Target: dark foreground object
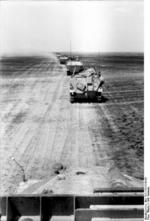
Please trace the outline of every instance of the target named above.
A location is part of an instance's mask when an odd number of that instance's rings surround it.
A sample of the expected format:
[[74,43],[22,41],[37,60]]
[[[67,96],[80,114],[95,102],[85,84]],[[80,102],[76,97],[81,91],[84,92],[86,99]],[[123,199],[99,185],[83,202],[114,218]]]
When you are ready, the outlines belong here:
[[43,221],[56,220],[60,220],[68,221],[66,220],[74,221],[89,221],[93,220],[98,221],[107,220],[120,221],[122,220],[127,221],[132,220],[136,221],[140,221],[144,220],[144,196],[143,189],[123,190],[117,190],[99,189],[98,195],[80,196],[74,195],[59,195],[25,196],[0,197],[1,220],[6,220],[11,221],[15,220],[30,221],[39,220]]
[[70,102],[73,103],[101,103],[106,102],[107,98],[104,98],[101,93],[95,92],[90,94],[88,93],[83,94],[85,95],[79,94],[70,94]]

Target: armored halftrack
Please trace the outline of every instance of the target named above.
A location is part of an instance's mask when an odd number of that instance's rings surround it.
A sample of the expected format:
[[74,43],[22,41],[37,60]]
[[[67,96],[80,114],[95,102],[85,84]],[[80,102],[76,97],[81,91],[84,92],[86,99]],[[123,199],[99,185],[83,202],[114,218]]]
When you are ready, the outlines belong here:
[[103,93],[102,85],[104,84],[104,80],[100,73],[96,72],[97,71],[93,68],[89,68],[89,69],[83,71],[76,75],[72,75],[72,77],[70,81],[70,102],[72,103],[76,100],[81,98],[85,99],[96,100],[99,102],[102,101],[102,91]]
[[59,56],[59,58],[60,64],[64,64],[65,65],[67,63],[68,59],[68,57],[66,56]]
[[77,74],[82,71],[84,70],[84,68],[83,63],[77,60],[69,60],[66,64],[67,71],[67,75],[72,75]]

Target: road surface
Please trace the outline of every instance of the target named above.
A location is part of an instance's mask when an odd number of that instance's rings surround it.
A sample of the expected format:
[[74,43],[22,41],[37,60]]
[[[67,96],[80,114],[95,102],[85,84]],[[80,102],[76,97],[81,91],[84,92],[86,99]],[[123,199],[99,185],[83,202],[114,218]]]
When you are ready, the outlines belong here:
[[[66,69],[64,65],[60,65],[56,59],[53,63],[44,60],[37,64],[30,64],[27,68],[20,70],[21,76],[17,75],[13,76],[1,77],[0,101],[2,129],[1,132],[1,148],[0,157],[1,167],[0,172],[1,178],[1,193],[40,193],[44,190],[56,193],[93,193],[95,188],[111,187],[141,187],[144,182],[136,177],[132,177],[125,169],[121,171],[115,159],[115,149],[110,144],[108,137],[104,135],[105,120],[114,136],[120,136],[120,131],[109,109],[115,102],[112,98],[107,102],[102,104],[94,103],[77,103],[71,104],[69,101],[69,78],[66,74]],[[129,106],[143,103],[143,98],[141,95],[138,99],[128,100],[121,99],[119,103],[115,100],[119,108],[123,106]],[[23,166],[27,182],[22,183],[22,173],[20,168],[13,159],[13,156],[17,162]],[[116,94],[116,99],[124,92],[124,88],[120,93],[114,89],[114,93],[107,92],[107,97],[113,97],[113,93]],[[128,159],[132,159],[136,158],[136,152],[132,150]],[[142,163],[137,159],[132,167],[141,167]],[[133,106],[135,114],[140,114],[139,109]],[[136,91],[126,89],[126,93],[134,93],[137,95]],[[60,174],[56,174],[56,167],[61,167]],[[116,146],[116,150],[121,147]],[[141,93],[138,87],[138,92]]]

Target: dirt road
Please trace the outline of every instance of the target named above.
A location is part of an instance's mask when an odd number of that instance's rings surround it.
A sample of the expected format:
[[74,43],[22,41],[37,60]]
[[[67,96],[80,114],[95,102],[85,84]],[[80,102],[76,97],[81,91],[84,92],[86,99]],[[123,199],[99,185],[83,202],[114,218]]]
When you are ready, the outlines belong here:
[[[21,76],[17,75],[13,76],[1,77],[0,98],[1,120],[2,121],[0,158],[1,166],[0,173],[1,185],[0,193],[9,193],[21,192],[26,188],[25,193],[39,193],[46,189],[55,193],[93,193],[94,188],[103,187],[114,187],[118,186],[127,187],[139,187],[144,184],[140,179],[139,170],[142,171],[143,163],[137,156],[137,152],[134,148],[129,150],[126,143],[117,142],[113,143],[115,137],[125,142],[122,131],[120,121],[117,124],[115,116],[118,112],[112,110],[116,101],[119,110],[125,115],[124,105],[138,116],[142,113],[142,106],[140,109],[135,106],[143,104],[143,98],[139,88],[130,89],[122,88],[119,92],[114,89],[115,99],[112,92],[107,91],[106,97],[114,97],[104,104],[88,103],[78,103],[70,104],[69,99],[69,77],[66,76],[66,71],[65,66],[59,65],[57,61],[50,62],[43,60],[38,64],[30,65],[21,72]],[[24,168],[28,182],[19,184],[22,180],[22,174],[20,169],[12,158],[13,156]],[[127,99],[120,97],[123,92],[130,93],[140,94],[138,98],[134,99]],[[60,163],[63,168],[60,175],[55,174],[56,170]],[[119,154],[122,147],[122,158]],[[117,99],[119,99],[120,105]]]

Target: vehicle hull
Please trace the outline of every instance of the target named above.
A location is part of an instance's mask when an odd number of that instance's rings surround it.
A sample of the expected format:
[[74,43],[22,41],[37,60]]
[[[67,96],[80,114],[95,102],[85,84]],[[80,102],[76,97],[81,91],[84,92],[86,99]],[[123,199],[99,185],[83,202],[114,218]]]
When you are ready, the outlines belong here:
[[93,101],[102,102],[102,94],[101,92],[93,91],[87,91],[89,92],[81,93],[70,93],[70,101],[73,103],[74,102],[86,100],[84,101]]

